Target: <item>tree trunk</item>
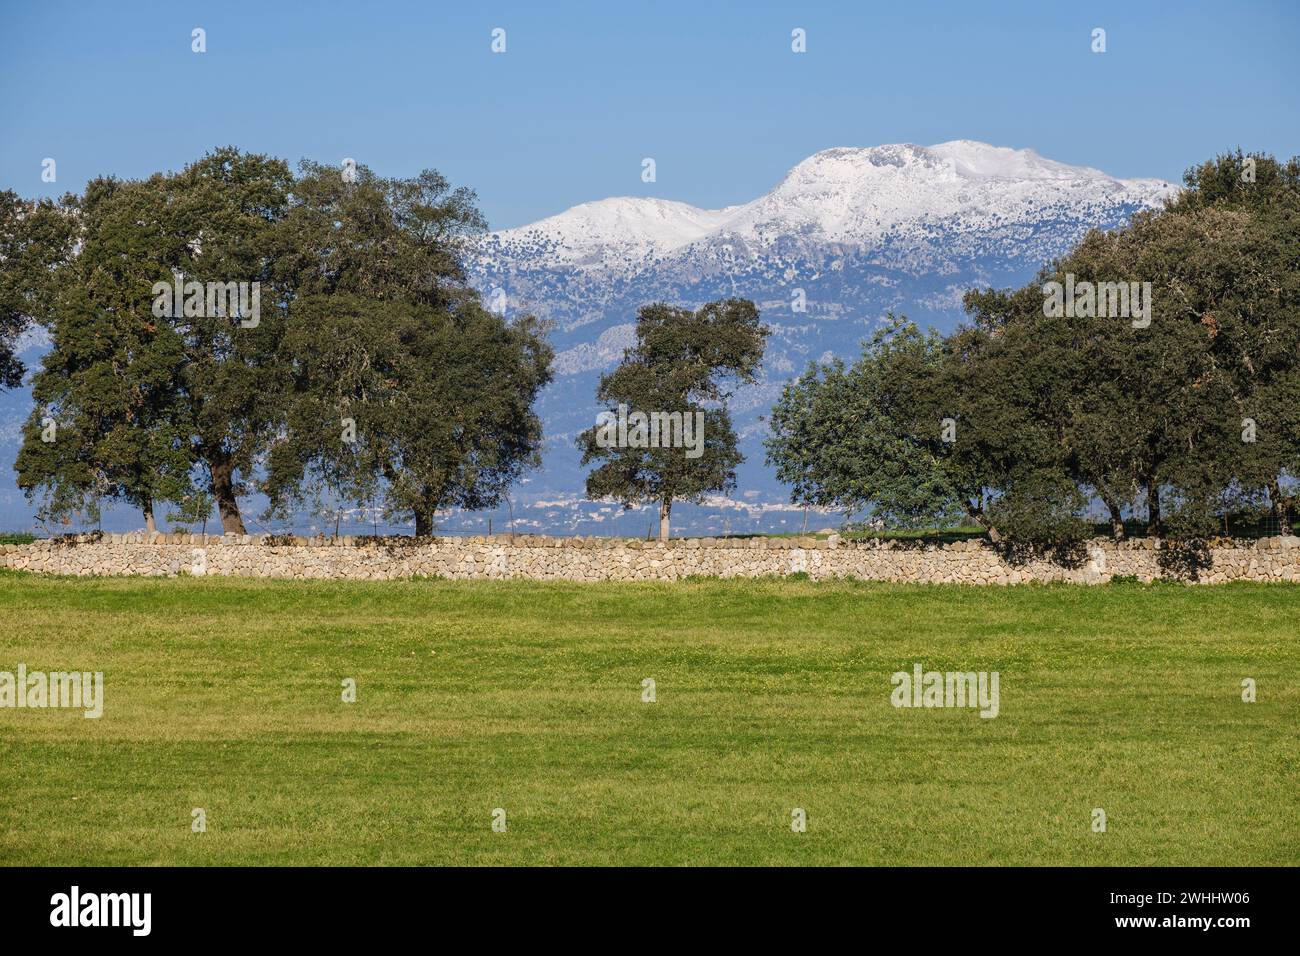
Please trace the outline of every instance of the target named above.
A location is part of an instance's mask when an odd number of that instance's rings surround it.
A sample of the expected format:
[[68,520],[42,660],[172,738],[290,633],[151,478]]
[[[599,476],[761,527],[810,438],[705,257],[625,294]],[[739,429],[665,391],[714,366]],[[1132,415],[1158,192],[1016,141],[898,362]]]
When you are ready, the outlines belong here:
[[1122,516],[1122,509],[1118,504],[1109,500],[1103,499],[1109,511],[1113,537],[1117,540],[1124,540],[1126,533]]
[[430,513],[420,510],[415,514],[416,522],[415,533],[416,537],[428,537],[432,535],[432,521]]
[[661,503],[660,512],[660,525],[659,540],[666,543],[669,539],[670,525],[670,516],[672,504],[672,500],[668,499]]
[[1002,537],[998,531],[986,518],[981,507],[966,501],[965,506],[968,517],[986,531],[991,543],[996,544],[1001,543]]
[[150,502],[141,507],[145,521],[147,533],[151,534],[156,533],[156,525],[152,502]]
[[1146,483],[1148,510],[1148,521],[1147,534],[1154,537],[1159,534],[1161,522],[1161,512],[1160,493],[1158,484],[1154,479]]
[[227,461],[210,462],[209,467],[211,475],[213,495],[217,503],[224,534],[246,534],[233,488],[233,466]]

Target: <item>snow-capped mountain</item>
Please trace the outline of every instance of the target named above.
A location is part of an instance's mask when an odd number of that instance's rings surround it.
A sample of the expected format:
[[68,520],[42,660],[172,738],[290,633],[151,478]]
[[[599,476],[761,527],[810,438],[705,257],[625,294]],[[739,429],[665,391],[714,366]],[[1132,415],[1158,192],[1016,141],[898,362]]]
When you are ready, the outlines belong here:
[[[553,321],[557,379],[541,402],[548,433],[547,467],[529,482],[529,492],[552,501],[581,496],[583,478],[572,437],[595,421],[595,384],[632,342],[636,309],[655,300],[694,306],[726,295],[752,298],[772,329],[762,382],[739,392],[731,404],[747,457],[738,486],[769,528],[785,494],[762,463],[763,417],[784,384],[811,360],[831,355],[851,356],[889,310],[949,330],[962,316],[960,297],[970,287],[1022,285],[1044,263],[1068,250],[1089,228],[1119,226],[1139,209],[1157,206],[1179,188],[1158,179],[1117,179],[1095,169],[1058,163],[1032,152],[961,140],[927,147],[907,144],[824,150],[797,164],[771,191],[750,202],[713,211],[656,198],[621,197],[589,202],[529,225],[490,234],[467,261],[473,282],[490,299]],[[718,519],[699,516],[705,527],[720,527]]]
[[[540,401],[547,437],[546,462],[514,494],[513,513],[517,528],[644,535],[652,522],[608,504],[585,502],[575,435],[595,422],[598,375],[614,366],[632,341],[637,307],[659,300],[693,306],[728,295],[752,298],[771,328],[762,380],[733,396],[731,408],[746,457],[733,497],[674,510],[675,532],[737,532],[798,527],[802,519],[763,462],[764,417],[784,384],[815,358],[858,355],[861,342],[889,310],[947,330],[962,318],[960,296],[970,287],[1023,285],[1047,261],[1065,252],[1091,227],[1113,227],[1176,193],[1177,186],[1154,179],[1117,179],[1095,169],[1057,163],[1034,153],[963,140],[931,146],[900,145],[822,150],[799,163],[768,193],[744,204],[711,211],[658,198],[622,197],[589,202],[529,225],[488,234],[466,257],[467,272],[490,305],[531,312],[554,323],[556,379]],[[30,510],[14,485],[12,465],[18,446],[18,428],[31,409],[30,394],[23,388],[0,396],[0,529],[31,527]],[[448,530],[486,527],[485,516],[451,516],[441,525]],[[34,340],[24,359],[34,368],[45,345]],[[812,517],[810,527],[837,523],[834,518]],[[495,515],[495,529],[505,529],[505,508]],[[126,515],[123,527],[136,527],[138,516]]]
[[[843,246],[862,249],[899,244],[919,249],[932,243],[935,228],[953,229],[967,250],[1002,232],[1009,238],[1006,254],[1020,257],[1037,251],[1013,231],[1057,220],[1103,221],[1120,209],[1139,208],[1177,189],[1159,180],[1117,180],[1095,169],[1071,166],[1045,159],[1031,150],[1013,150],[971,141],[956,141],[929,147],[909,145],[829,149],[796,165],[772,191],[749,203],[717,210],[701,210],[684,203],[648,198],[621,197],[586,203],[534,224],[494,233],[476,263],[486,271],[541,267],[619,274],[638,273],[670,257],[674,263],[707,257],[709,248],[729,247],[737,257],[757,257],[793,247]],[[1068,248],[1069,236],[1056,236],[1053,246],[1056,250]]]

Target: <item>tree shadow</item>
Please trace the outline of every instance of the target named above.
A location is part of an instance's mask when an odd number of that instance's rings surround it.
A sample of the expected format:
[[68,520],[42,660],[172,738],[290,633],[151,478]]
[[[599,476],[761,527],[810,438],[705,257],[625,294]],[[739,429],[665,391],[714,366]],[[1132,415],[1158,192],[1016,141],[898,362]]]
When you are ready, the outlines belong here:
[[1088,558],[1086,542],[1077,540],[1046,543],[1037,542],[1004,540],[990,545],[1009,566],[1022,567],[1034,561],[1047,561],[1069,570],[1076,570],[1084,565]]
[[101,529],[97,531],[70,533],[54,536],[47,539],[54,547],[65,548],[72,548],[82,544],[92,544],[100,542],[105,536]]
[[1197,538],[1179,541],[1162,540],[1157,555],[1157,562],[1164,577],[1194,582],[1199,580],[1201,573],[1213,567],[1212,554],[1207,540]]

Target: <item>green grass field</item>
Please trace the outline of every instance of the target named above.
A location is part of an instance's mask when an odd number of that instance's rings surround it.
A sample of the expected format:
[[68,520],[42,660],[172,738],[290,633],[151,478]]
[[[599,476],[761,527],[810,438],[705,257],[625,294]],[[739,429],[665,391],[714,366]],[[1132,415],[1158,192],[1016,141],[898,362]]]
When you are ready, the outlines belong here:
[[[1283,585],[965,588],[784,581],[603,585],[473,582],[275,582],[227,579],[60,579],[0,574],[0,669],[104,671],[106,708],[98,721],[67,710],[0,709],[0,864],[1296,864],[1300,853],[1300,588]],[[894,709],[889,676],[918,662],[928,669],[999,671],[1001,716],[987,721],[972,710]],[[807,833],[791,832],[792,808],[807,810]],[[207,833],[191,833],[191,809],[206,810]],[[1244,677],[1258,681],[1258,703],[1242,703]],[[1092,808],[1106,810],[1107,833],[1091,832]],[[357,702],[341,702],[343,678],[357,680]],[[645,677],[657,681],[657,703],[641,702]],[[506,809],[507,832],[492,832],[492,811]]]

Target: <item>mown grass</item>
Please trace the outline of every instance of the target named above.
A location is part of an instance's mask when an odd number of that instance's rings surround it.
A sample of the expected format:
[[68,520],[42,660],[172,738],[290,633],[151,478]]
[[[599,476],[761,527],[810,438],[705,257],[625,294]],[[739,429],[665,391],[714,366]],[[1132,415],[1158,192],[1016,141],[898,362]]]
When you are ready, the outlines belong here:
[[[280,582],[227,579],[62,579],[0,575],[0,670],[103,670],[106,714],[94,721],[69,711],[0,709],[0,862],[7,864],[1293,864],[1300,860],[1300,588],[1282,585],[965,588],[778,581],[604,585],[468,582]],[[998,670],[1002,713],[990,721],[969,710],[894,710],[889,676],[918,662],[937,670]],[[807,810],[807,833],[790,831],[793,807]],[[1240,700],[1244,677],[1258,681],[1258,703]],[[191,809],[206,810],[207,833],[191,833]],[[356,679],[358,702],[341,702],[341,680]],[[1108,832],[1091,832],[1092,808],[1106,810]],[[657,703],[641,702],[643,678],[657,681]],[[507,833],[490,829],[495,807],[507,810]]]

